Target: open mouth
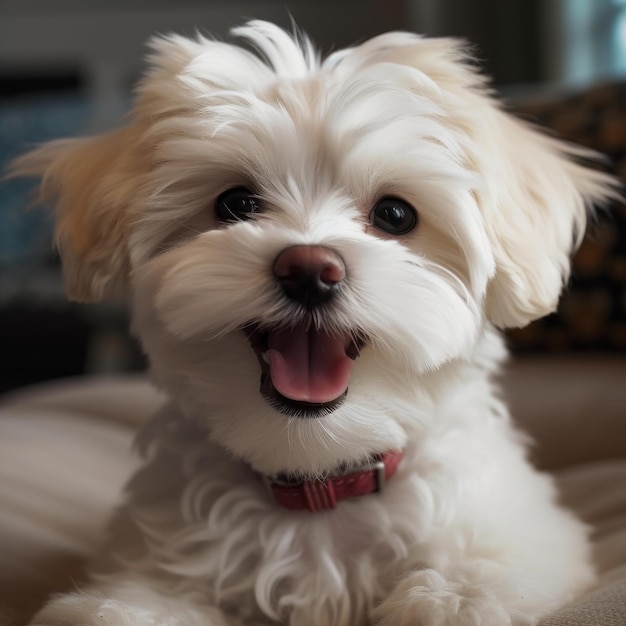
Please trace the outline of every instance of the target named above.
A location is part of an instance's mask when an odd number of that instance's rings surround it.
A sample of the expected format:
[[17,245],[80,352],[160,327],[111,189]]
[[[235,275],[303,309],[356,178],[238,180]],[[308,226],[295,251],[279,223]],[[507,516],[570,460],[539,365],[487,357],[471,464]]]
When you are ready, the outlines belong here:
[[253,323],[245,326],[244,331],[258,358],[261,368],[260,392],[273,408],[287,415],[301,417],[321,417],[330,413],[340,405],[347,394],[349,381],[354,364],[364,343],[364,339],[357,333],[333,334],[317,329],[311,323],[303,323],[293,327],[265,328]]

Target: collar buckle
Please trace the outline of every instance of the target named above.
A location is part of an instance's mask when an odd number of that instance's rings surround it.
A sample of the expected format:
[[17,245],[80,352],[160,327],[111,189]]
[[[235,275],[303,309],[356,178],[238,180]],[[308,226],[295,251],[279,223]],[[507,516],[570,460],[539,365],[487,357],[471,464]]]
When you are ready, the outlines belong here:
[[[375,471],[376,484],[376,488],[374,493],[379,493],[383,492],[386,486],[386,472],[387,472],[385,464],[382,460],[378,460],[370,467]],[[364,471],[368,467],[363,467]]]

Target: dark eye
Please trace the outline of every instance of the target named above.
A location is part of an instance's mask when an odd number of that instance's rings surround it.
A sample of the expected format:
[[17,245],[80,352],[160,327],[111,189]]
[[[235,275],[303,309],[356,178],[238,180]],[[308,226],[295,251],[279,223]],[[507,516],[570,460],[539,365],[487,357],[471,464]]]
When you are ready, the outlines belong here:
[[219,220],[223,222],[236,222],[250,219],[253,214],[257,213],[261,210],[261,206],[257,197],[250,191],[243,187],[238,187],[223,192],[217,199],[215,203],[215,211]]
[[370,222],[377,228],[393,235],[399,235],[409,233],[417,224],[418,220],[417,213],[413,207],[402,200],[395,198],[390,197],[381,199],[374,207],[369,216]]

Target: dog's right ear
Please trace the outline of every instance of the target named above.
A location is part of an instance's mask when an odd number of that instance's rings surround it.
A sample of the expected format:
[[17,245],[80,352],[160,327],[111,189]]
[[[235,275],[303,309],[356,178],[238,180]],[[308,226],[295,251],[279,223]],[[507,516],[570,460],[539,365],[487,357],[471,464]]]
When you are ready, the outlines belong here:
[[136,171],[143,161],[136,156],[135,128],[130,126],[101,136],[53,141],[18,158],[11,164],[10,177],[23,176],[40,178],[39,199],[42,204],[54,207],[56,220],[55,237],[62,259],[66,290],[69,297],[78,301],[92,302],[124,295],[128,276],[127,240],[130,218],[129,209],[141,172]]
[[16,159],[10,166],[9,177],[35,177],[40,179],[38,203],[55,209],[55,240],[62,258],[65,286],[68,297],[77,301],[92,302],[125,296],[129,273],[128,238],[136,216],[131,215],[134,199],[141,186],[140,182],[149,167],[148,144],[144,136],[148,122],[140,120],[157,120],[186,104],[185,99],[188,95],[179,84],[173,84],[176,78],[202,49],[202,43],[178,36],[152,39],[153,54],[148,57],[149,68],[139,86],[133,114],[129,126],[98,136],[52,141]]
[[[218,67],[213,73],[227,82],[233,80],[236,68],[241,74],[252,62],[252,55],[228,44],[208,41],[201,37],[194,39],[173,35],[154,38],[151,42],[152,53],[148,59],[148,70],[138,87],[133,114],[127,127],[99,136],[53,141],[16,159],[10,168],[9,177],[40,177],[39,196],[40,203],[54,208],[56,220],[55,238],[62,257],[66,290],[69,297],[79,301],[90,302],[125,296],[129,274],[128,237],[136,220],[139,203],[134,201],[142,189],[142,181],[154,159],[148,152],[155,147],[146,134],[150,126],[176,114],[202,105],[199,95],[206,94],[218,80],[206,68]],[[228,72],[222,67],[229,58]],[[213,58],[220,60],[220,65],[213,64]]]

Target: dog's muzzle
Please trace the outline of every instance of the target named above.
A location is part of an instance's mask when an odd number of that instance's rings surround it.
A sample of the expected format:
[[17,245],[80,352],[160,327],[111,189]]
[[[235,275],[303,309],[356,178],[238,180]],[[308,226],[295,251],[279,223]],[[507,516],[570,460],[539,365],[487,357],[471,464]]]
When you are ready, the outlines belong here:
[[284,323],[267,327],[252,321],[244,329],[261,365],[261,394],[279,412],[298,417],[320,417],[334,411],[345,398],[352,369],[364,341],[359,331],[329,331],[319,325],[319,321],[327,312],[326,307],[342,288],[346,277],[346,266],[341,256],[334,249],[317,245],[296,245],[284,249],[277,256],[272,266],[271,271],[283,294],[292,302],[300,306],[305,314],[297,320],[285,319]]

